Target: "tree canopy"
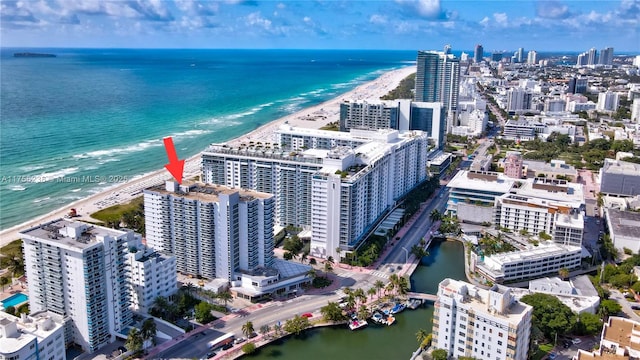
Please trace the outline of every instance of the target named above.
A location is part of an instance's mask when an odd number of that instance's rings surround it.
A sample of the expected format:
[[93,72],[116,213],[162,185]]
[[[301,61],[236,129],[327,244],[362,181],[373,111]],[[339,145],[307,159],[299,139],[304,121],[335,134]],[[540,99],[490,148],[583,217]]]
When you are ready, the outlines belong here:
[[564,334],[569,333],[574,329],[576,321],[576,317],[569,307],[564,304],[553,295],[540,293],[534,293],[522,297],[520,301],[533,307],[532,325],[538,328],[544,335],[548,339],[553,339],[558,334]]

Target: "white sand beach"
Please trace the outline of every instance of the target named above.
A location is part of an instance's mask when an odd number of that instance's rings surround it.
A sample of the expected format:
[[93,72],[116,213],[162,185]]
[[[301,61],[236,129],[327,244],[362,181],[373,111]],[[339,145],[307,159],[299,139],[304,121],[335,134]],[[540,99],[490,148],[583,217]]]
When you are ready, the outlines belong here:
[[[376,100],[396,87],[400,81],[415,71],[415,66],[411,66],[384,73],[373,81],[363,84],[352,90],[328,101],[273,121],[228,143],[238,143],[248,141],[274,141],[274,132],[285,122],[293,126],[318,129],[328,124],[339,120],[339,104],[344,100]],[[152,173],[144,175],[108,189],[100,193],[74,202],[47,214],[0,232],[0,246],[20,238],[19,231],[63,217],[74,207],[82,220],[97,221],[88,216],[101,209],[118,204],[126,203],[141,195],[143,189],[160,184],[172,178],[167,170],[162,169]],[[184,178],[193,177],[200,174],[200,153],[186,160],[184,171]]]

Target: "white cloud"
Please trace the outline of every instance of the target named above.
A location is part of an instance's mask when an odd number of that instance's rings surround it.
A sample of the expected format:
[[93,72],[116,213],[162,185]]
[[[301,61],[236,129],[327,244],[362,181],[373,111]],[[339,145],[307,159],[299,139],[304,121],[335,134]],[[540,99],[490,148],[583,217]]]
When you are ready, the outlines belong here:
[[387,17],[383,15],[377,14],[372,14],[369,19],[369,22],[373,24],[386,24],[387,22]]
[[536,13],[538,17],[550,19],[563,19],[569,17],[571,14],[567,5],[564,5],[557,1],[553,0],[541,0],[536,3]]
[[495,13],[494,12],[493,17],[495,21],[499,26],[506,27],[508,26],[508,17],[506,13]]
[[283,3],[278,3],[277,6],[278,9],[282,9],[286,8],[286,5]]
[[303,19],[304,22],[307,23],[312,23],[312,21],[310,17],[306,16]]
[[245,23],[249,26],[253,26],[262,28],[266,30],[270,30],[271,28],[272,22],[268,19],[262,17],[260,12],[253,12],[255,13],[250,13],[246,18],[246,19]]
[[440,0],[395,0],[395,2],[405,7],[410,11],[421,17],[433,19],[446,18],[447,14],[443,12],[441,7]]

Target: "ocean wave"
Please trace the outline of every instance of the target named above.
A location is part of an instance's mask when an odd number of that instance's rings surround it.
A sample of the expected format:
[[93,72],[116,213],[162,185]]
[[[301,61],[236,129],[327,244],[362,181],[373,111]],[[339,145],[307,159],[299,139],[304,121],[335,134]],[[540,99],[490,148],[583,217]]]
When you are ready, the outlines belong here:
[[52,198],[48,197],[43,197],[45,198],[38,198],[33,200],[32,202],[34,203],[38,203],[50,200]]
[[98,150],[72,156],[75,158],[100,158],[104,157],[143,151],[151,147],[155,147],[162,146],[163,143],[161,139],[154,139],[141,142],[137,144],[123,147],[118,147],[106,150]]
[[33,182],[39,183],[44,182],[50,181],[75,173],[80,168],[76,167],[71,167],[69,168],[65,168],[57,171],[51,172],[46,172],[42,173],[38,176],[34,177]]
[[212,132],[212,130],[194,129],[195,130],[190,130],[182,132],[177,133],[172,136],[175,138],[191,138],[199,136],[208,134]]
[[72,192],[78,192],[82,190],[82,188],[78,188],[70,190]]
[[27,173],[39,170],[45,169],[49,167],[51,167],[51,165],[26,165],[28,166],[23,166],[19,168],[21,170]]
[[13,191],[23,191],[27,189],[26,187],[19,185],[12,185],[14,186],[10,186],[9,189]]

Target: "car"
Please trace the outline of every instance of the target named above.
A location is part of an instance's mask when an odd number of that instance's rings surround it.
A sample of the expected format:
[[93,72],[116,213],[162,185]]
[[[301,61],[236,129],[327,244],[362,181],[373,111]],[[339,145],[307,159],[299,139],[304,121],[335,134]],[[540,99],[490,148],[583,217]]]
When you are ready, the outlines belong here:
[[223,347],[222,345],[222,350],[227,350],[233,347],[235,345],[232,343],[229,343],[225,344]]
[[581,343],[582,342],[581,339],[577,338],[575,338],[571,340],[573,344],[577,344],[576,345]]
[[565,341],[564,344],[563,343],[565,349],[570,347],[571,346],[571,342],[567,341]]
[[239,344],[244,342],[247,340],[243,337],[239,337],[234,340],[234,344]]
[[307,318],[310,318],[314,316],[310,313],[304,313],[300,316]]
[[214,352],[208,352],[206,355],[207,358],[211,358],[215,356],[217,354]]
[[552,352],[552,353],[549,354],[549,359],[553,359],[552,360],[556,358],[557,354]]

